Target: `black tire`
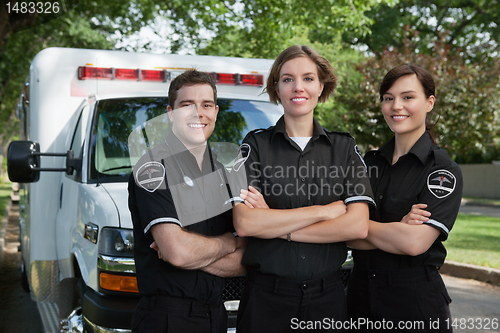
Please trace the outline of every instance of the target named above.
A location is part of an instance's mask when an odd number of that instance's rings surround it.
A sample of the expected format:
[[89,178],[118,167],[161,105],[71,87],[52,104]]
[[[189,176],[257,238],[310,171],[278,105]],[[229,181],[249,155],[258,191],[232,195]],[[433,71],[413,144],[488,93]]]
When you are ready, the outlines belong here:
[[21,282],[23,290],[27,292],[30,292],[30,288],[27,275],[25,268],[24,260],[22,260],[21,265],[22,276],[22,280]]

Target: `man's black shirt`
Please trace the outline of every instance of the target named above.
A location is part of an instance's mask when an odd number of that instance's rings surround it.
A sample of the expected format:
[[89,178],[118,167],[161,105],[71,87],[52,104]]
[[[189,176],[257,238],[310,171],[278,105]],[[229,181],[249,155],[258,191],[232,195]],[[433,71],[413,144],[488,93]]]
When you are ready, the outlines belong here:
[[[229,231],[234,231],[232,223],[232,210],[227,207],[223,209],[226,187],[220,179],[218,171],[225,172],[224,166],[217,162],[214,154],[206,147],[201,172],[194,157],[173,133],[168,133],[167,138],[168,143],[155,147],[138,162],[129,180],[129,206],[134,228],[134,246],[136,271],[139,291],[143,295],[165,295],[203,301],[212,301],[220,297],[224,284],[224,279],[198,270],[187,270],[178,268],[158,258],[157,252],[149,247],[152,242],[151,228],[158,223],[172,223],[183,226],[186,230],[208,236],[217,236]],[[222,213],[204,220],[198,220],[204,216],[212,216],[214,206]],[[194,186],[186,184],[184,176],[188,176]],[[138,182],[133,176],[140,170],[142,175],[138,177]],[[180,194],[184,197],[180,202],[175,196]]]

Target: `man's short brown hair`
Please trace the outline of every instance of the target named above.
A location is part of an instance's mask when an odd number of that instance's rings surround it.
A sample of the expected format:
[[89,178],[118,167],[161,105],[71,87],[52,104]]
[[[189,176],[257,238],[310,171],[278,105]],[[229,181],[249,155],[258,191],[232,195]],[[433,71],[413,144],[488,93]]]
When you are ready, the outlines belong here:
[[319,98],[318,102],[326,102],[335,89],[337,85],[337,79],[333,68],[328,60],[324,57],[320,56],[318,52],[308,46],[294,45],[282,51],[273,64],[268,77],[265,90],[268,94],[271,102],[275,104],[281,103],[281,101],[276,90],[278,86],[280,72],[282,67],[287,61],[300,57],[307,57],[315,63],[317,67],[319,80],[324,86],[322,93]]
[[200,84],[207,84],[211,86],[213,90],[214,94],[214,103],[217,104],[217,93],[215,81],[212,75],[199,71],[195,69],[191,69],[184,72],[178,76],[173,79],[170,85],[168,93],[169,105],[174,109],[175,102],[177,98],[177,92],[184,86],[190,86]]

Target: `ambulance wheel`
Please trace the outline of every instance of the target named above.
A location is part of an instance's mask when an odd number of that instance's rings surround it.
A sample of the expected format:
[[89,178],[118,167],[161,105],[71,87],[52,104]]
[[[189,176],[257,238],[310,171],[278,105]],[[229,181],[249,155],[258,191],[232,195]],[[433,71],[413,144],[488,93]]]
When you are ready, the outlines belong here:
[[65,318],[60,322],[60,333],[84,333],[88,331],[86,331],[83,317],[83,313],[81,305],[82,301],[83,289],[83,280],[79,277],[74,285],[73,300],[73,305],[71,313]]

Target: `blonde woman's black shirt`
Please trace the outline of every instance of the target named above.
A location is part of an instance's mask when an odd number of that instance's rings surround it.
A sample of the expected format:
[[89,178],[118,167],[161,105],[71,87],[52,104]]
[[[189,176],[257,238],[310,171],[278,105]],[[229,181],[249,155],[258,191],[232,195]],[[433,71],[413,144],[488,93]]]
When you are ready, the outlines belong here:
[[[244,140],[241,148],[249,155],[245,163],[248,183],[258,189],[263,195],[268,206],[273,209],[289,209],[315,205],[324,205],[342,199],[347,205],[356,202],[374,203],[364,163],[353,138],[347,133],[333,132],[326,130],[314,118],[313,135],[303,151],[286,133],[283,116],[275,125],[269,128],[250,132]],[[347,250],[345,242],[318,244],[294,242],[292,232],[292,241],[280,239],[262,239],[250,237],[242,263],[261,272],[292,280],[301,281],[322,277],[340,268],[346,258]]]

